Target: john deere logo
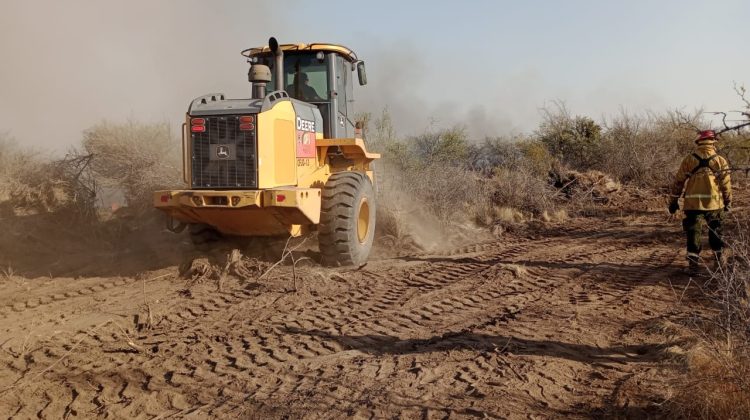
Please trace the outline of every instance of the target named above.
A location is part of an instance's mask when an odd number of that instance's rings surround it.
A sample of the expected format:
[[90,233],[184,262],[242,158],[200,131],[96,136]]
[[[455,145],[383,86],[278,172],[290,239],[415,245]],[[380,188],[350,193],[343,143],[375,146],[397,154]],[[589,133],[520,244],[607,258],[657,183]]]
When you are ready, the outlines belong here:
[[229,159],[230,157],[230,148],[226,146],[220,145],[216,147],[216,157],[220,159]]

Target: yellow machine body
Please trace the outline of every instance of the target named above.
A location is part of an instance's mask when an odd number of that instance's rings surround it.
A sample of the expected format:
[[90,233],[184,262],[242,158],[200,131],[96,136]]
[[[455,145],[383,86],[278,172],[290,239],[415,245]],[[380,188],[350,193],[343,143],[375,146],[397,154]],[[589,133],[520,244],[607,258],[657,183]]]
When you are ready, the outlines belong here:
[[[154,206],[175,220],[189,224],[207,224],[226,235],[253,236],[301,235],[314,228],[320,220],[322,189],[329,177],[336,172],[355,171],[365,173],[374,184],[371,162],[380,155],[367,152],[363,140],[358,138],[325,139],[322,132],[303,133],[298,130],[298,115],[299,102],[295,105],[290,98],[281,98],[254,115],[257,132],[257,189],[196,188],[192,174],[193,169],[194,149],[191,144],[191,121],[196,118],[188,113],[186,122],[183,126],[183,170],[185,182],[189,185],[188,189],[155,191],[154,196]],[[307,144],[307,153],[299,157],[300,141],[312,142],[315,146]],[[302,133],[311,136],[303,139]]]

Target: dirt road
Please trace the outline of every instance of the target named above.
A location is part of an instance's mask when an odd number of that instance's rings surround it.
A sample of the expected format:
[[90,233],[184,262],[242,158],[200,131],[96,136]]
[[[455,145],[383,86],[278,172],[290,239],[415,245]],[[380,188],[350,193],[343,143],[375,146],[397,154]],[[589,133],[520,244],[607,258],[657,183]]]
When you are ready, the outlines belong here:
[[206,418],[218,416],[253,418],[484,418],[576,417],[659,414],[670,373],[661,366],[669,341],[665,325],[682,315],[677,303],[688,280],[680,271],[683,267],[679,225],[665,223],[661,212],[581,219],[526,235],[467,246],[438,255],[417,255],[374,261],[358,271],[298,268],[297,291],[293,291],[291,268],[282,266],[260,281],[231,278],[223,282],[221,292],[213,281],[187,286],[173,266],[134,277],[36,278],[5,277],[0,287],[0,412],[12,417]]

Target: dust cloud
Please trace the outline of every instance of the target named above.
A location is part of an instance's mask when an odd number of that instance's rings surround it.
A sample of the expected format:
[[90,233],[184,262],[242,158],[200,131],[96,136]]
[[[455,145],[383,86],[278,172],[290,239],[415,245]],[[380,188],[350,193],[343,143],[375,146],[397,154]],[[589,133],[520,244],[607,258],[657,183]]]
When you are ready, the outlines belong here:
[[246,60],[238,53],[243,49],[264,41],[276,28],[273,23],[277,8],[269,5],[236,1],[218,3],[193,0],[174,2],[132,1],[119,3],[85,0],[65,2],[5,2],[0,22],[0,49],[3,53],[3,64],[0,70],[0,128],[21,143],[41,148],[62,151],[80,140],[81,131],[104,119],[119,121],[130,119],[146,122],[171,121],[176,130],[189,101],[200,94],[220,91],[235,97],[249,97]]
[[[190,0],[177,3],[139,0],[123,3],[77,0],[68,2],[34,2],[12,1],[6,3],[0,21],[0,46],[4,62],[0,70],[0,131],[22,144],[59,153],[80,142],[82,131],[105,119],[120,122],[130,119],[142,122],[170,122],[175,136],[189,101],[200,94],[222,91],[231,97],[248,97],[247,64],[239,52],[245,48],[262,44],[272,34],[284,42],[309,42],[319,38],[314,30],[300,31],[284,13],[294,2],[260,4],[239,1],[209,2]],[[398,134],[416,134],[429,129],[463,123],[477,136],[511,127],[512,115],[503,115],[482,103],[458,102],[450,92],[438,93],[447,82],[435,73],[436,68],[419,55],[419,46],[400,40],[377,40],[370,45],[368,39],[361,45],[350,45],[368,62],[369,86],[357,89],[355,109],[378,115],[386,106],[393,115]],[[428,99],[443,96],[442,102]]]

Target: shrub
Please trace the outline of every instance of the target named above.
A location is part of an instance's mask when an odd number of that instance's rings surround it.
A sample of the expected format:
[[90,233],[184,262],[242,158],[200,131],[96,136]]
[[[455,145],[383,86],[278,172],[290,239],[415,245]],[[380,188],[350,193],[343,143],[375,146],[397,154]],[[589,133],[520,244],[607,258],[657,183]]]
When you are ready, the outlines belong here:
[[496,168],[493,176],[488,183],[492,206],[509,207],[538,216],[547,211],[553,210],[556,190],[551,186],[547,179],[537,176],[527,166],[520,166],[516,168]]
[[469,147],[465,130],[462,126],[448,129],[429,132],[408,139],[407,143],[418,162],[423,165],[435,165],[446,164],[459,165],[463,163],[467,156]]
[[515,139],[497,137],[495,138],[486,138],[480,145],[469,145],[466,159],[468,168],[479,172],[485,175],[491,175],[496,168],[518,168],[525,165],[526,158],[520,142]]
[[622,181],[648,187],[662,187],[670,184],[677,168],[684,157],[694,147],[695,127],[700,124],[700,113],[686,115],[676,112],[672,112],[660,115],[651,114],[641,115],[632,115],[624,112],[604,124],[606,132],[601,146],[600,159],[596,164],[595,168],[607,173]]
[[586,170],[592,167],[599,159],[602,136],[602,128],[589,117],[581,116],[571,116],[562,104],[558,104],[556,110],[544,109],[543,114],[543,119],[536,133],[538,140],[545,145],[550,153],[565,163],[582,170]]
[[[380,189],[385,200],[393,199],[398,200],[406,196],[408,200],[434,215],[442,222],[449,224],[457,220],[462,221],[470,217],[471,210],[487,199],[487,194],[483,190],[480,178],[473,172],[461,167],[448,165],[444,166],[434,165],[428,165],[400,168],[388,164],[387,169],[379,174]],[[399,196],[395,196],[396,191]]]
[[723,268],[715,270],[711,278],[703,284],[704,295],[712,311],[708,315],[697,312],[692,329],[698,338],[698,344],[688,352],[686,360],[687,373],[678,386],[672,407],[676,414],[689,418],[726,418],[739,419],[750,418],[750,302],[750,238],[748,234],[748,221],[744,218],[733,227],[734,236],[728,238],[732,255],[728,264]]
[[179,142],[174,139],[167,123],[151,124],[131,122],[122,124],[103,122],[85,131],[82,146],[86,153],[93,156],[92,169],[102,187],[122,192],[127,206],[140,210],[150,208],[153,190],[181,185],[181,159],[179,151]]
[[557,163],[555,159],[544,145],[544,144],[539,141],[533,140],[527,140],[520,143],[519,146],[524,156],[524,161],[528,169],[531,170],[534,175],[545,175],[549,173]]
[[0,203],[10,210],[22,210],[38,213],[61,212],[65,211],[74,215],[88,218],[96,216],[96,184],[90,173],[90,156],[81,155],[73,151],[61,159],[53,160],[34,150],[22,148],[7,138],[0,140]]

